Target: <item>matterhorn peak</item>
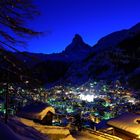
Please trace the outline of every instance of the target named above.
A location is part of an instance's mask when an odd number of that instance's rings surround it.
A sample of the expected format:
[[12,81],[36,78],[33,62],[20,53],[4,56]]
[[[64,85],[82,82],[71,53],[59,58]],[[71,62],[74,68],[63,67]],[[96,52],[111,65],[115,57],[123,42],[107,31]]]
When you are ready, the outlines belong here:
[[83,39],[82,38],[79,34],[75,34],[74,39],[73,37],[73,42],[78,43],[83,43]]
[[66,47],[65,52],[77,52],[81,51],[86,50],[88,49],[89,51],[90,46],[84,42],[82,38],[79,34],[75,34],[75,35],[71,43],[72,44],[70,44]]

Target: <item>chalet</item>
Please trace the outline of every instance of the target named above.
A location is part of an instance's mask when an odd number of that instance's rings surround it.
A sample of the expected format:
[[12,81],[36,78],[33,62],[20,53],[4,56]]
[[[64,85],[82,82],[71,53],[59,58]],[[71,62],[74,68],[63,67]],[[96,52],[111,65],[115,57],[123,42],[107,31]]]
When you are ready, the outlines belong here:
[[18,116],[25,118],[30,119],[36,122],[38,122],[45,125],[52,125],[53,116],[55,113],[55,109],[51,106],[47,105],[49,104],[38,102],[34,103],[33,103],[26,106],[22,108],[20,112],[19,111]]
[[110,120],[106,123],[110,126],[113,127],[114,131],[114,135],[121,137],[121,138],[129,140],[130,138],[130,140],[133,139],[140,139],[140,114],[130,113],[124,113],[124,114],[116,118]]

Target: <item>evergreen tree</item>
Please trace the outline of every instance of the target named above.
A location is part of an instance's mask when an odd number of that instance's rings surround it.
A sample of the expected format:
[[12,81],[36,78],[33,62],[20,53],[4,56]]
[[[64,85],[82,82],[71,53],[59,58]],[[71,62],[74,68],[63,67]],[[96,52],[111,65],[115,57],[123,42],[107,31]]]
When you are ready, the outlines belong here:
[[33,0],[0,0],[0,48],[5,49],[3,48],[7,48],[7,47],[16,51],[18,50],[13,46],[25,44],[25,41],[23,41],[23,38],[27,38],[26,39],[30,36],[36,36],[40,34],[40,32],[35,31],[31,29],[27,26],[27,22],[32,19],[39,14],[39,13],[36,6],[34,5]]

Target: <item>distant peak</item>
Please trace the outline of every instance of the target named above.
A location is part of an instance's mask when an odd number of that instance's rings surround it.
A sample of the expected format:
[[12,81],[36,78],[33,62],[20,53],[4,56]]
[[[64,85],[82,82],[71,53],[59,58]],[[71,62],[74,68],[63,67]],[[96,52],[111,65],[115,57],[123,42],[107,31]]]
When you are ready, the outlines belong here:
[[73,42],[78,42],[76,43],[82,42],[83,42],[83,41],[82,37],[78,34],[75,34],[74,39],[73,37]]
[[65,52],[75,52],[84,51],[88,51],[90,48],[90,46],[84,42],[82,38],[79,34],[75,34],[75,35],[71,43],[72,44],[70,44],[66,47]]

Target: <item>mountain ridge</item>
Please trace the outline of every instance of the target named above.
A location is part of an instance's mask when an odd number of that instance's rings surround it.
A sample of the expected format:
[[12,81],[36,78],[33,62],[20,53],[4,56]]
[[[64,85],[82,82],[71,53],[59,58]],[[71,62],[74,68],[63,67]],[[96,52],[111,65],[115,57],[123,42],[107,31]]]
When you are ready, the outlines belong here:
[[132,86],[139,88],[139,84],[135,84],[140,82],[140,70],[139,72],[140,66],[140,22],[134,26],[128,29],[123,30],[112,33],[100,39],[97,44],[92,47],[85,43],[80,35],[76,34],[73,39],[71,43],[67,46],[65,50],[60,53],[50,54],[44,54],[26,53],[33,57],[35,57],[39,60],[37,62],[31,61],[33,60],[24,56],[22,58],[20,53],[15,53],[15,56],[19,59],[23,61],[26,66],[29,66],[28,71],[33,72],[33,76],[38,79],[43,81],[46,86],[46,83],[54,85],[59,83],[68,84],[70,83],[74,85],[82,84],[90,79],[105,80],[111,81],[116,80],[120,80],[123,82],[128,82]]
[[90,79],[102,80],[106,80],[110,81],[115,80],[121,80],[122,82],[126,82],[130,83],[130,86],[133,86],[139,89],[138,84],[134,84],[140,81],[137,77],[139,77],[140,79],[140,73],[137,72],[137,74],[135,73],[136,69],[139,69],[140,65],[140,35],[140,23],[139,23],[129,29],[122,30],[120,31],[114,32],[100,39],[94,47],[92,47],[92,50],[86,58],[77,64],[77,63],[73,64],[69,69],[62,80],[63,81],[64,79],[64,83],[78,84],[82,84]]

